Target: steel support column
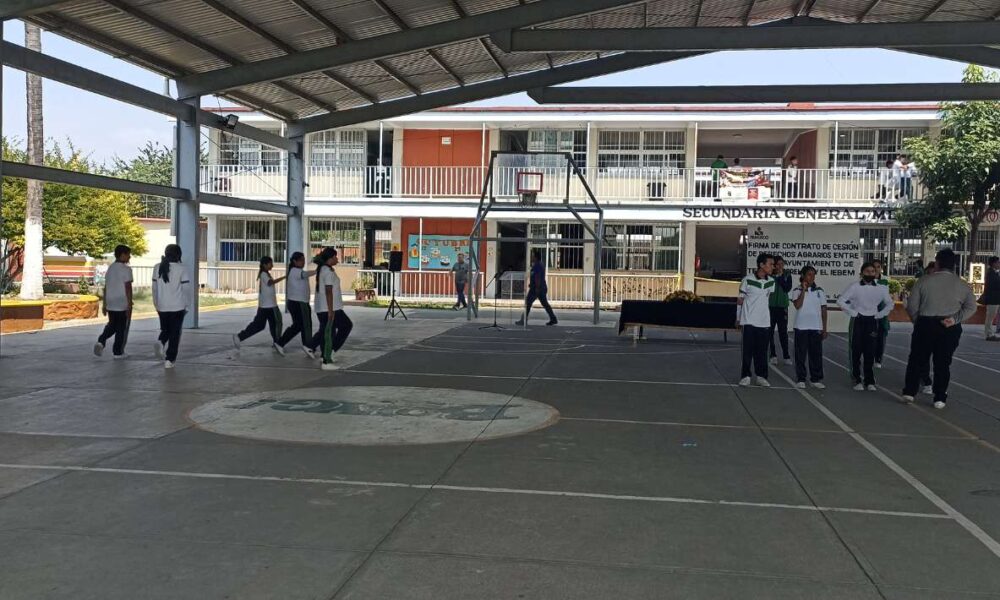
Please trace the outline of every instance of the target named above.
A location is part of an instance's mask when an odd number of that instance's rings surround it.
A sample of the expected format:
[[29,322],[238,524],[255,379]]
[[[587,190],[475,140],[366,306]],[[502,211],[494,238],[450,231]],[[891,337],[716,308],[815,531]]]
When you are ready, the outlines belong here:
[[199,184],[200,128],[199,120],[200,97],[183,101],[191,106],[193,118],[178,122],[176,130],[177,136],[175,147],[176,155],[176,177],[177,187],[188,190],[189,200],[176,203],[175,221],[177,242],[181,248],[183,263],[188,267],[193,296],[191,308],[185,318],[184,327],[189,328],[197,328],[199,323],[199,312],[198,299],[200,262],[199,249],[199,223],[200,207],[198,198]]
[[306,253],[304,234],[305,186],[304,137],[300,136],[292,139],[299,149],[288,154],[287,191],[288,204],[294,211],[287,219],[287,238],[286,263],[294,251]]

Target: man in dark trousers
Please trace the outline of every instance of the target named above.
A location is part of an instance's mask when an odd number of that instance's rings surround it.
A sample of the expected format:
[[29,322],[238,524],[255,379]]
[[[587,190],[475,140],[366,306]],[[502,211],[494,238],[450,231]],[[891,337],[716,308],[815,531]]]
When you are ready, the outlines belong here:
[[768,341],[772,365],[777,365],[779,360],[777,356],[774,334],[777,329],[778,339],[781,347],[784,364],[788,365],[792,364],[789,353],[788,332],[789,293],[792,288],[793,283],[791,274],[784,271],[784,259],[780,256],[774,256],[773,276],[776,285],[773,292],[769,298],[770,326]]
[[515,324],[520,326],[525,324],[532,306],[536,299],[540,301],[541,305],[549,316],[549,321],[545,324],[549,326],[558,324],[558,320],[547,300],[547,285],[545,279],[545,270],[540,251],[534,250],[532,253],[532,261],[529,284],[529,288],[526,296],[525,305],[525,316]]
[[943,409],[946,405],[952,357],[959,345],[962,329],[961,323],[977,311],[976,302],[970,286],[955,274],[956,256],[952,250],[947,248],[938,252],[935,260],[936,268],[934,272],[919,279],[907,301],[907,310],[914,324],[902,398],[906,403],[912,402],[918,390],[922,374],[927,373],[929,361],[933,358],[933,380],[934,408]]
[[984,324],[985,330],[985,339],[988,341],[1000,341],[1000,337],[997,336],[994,327],[994,322],[1000,310],[1000,257],[992,256],[989,260],[985,280],[985,285],[984,292],[979,301],[986,306],[986,316]]

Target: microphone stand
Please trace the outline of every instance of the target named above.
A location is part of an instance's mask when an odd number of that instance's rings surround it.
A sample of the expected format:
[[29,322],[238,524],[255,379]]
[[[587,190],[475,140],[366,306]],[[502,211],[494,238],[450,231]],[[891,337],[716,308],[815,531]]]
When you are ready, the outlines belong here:
[[[479,328],[480,330],[489,329],[503,330],[506,329],[498,324],[498,299],[500,295],[500,281],[499,279],[506,271],[499,271],[492,279],[490,283],[496,282],[498,286],[494,296],[494,317],[492,325],[484,326]],[[487,287],[490,286],[488,282]]]

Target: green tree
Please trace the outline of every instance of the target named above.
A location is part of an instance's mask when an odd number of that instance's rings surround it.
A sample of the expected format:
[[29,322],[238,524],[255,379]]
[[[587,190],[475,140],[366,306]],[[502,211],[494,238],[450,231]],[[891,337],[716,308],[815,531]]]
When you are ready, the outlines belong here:
[[[174,167],[172,150],[161,144],[150,141],[138,150],[138,155],[127,161],[118,157],[114,158],[110,171],[111,175],[122,178],[141,182],[168,186],[172,185]],[[170,202],[167,198],[141,195],[138,199],[139,212],[135,216],[154,218],[170,218]]]
[[[54,247],[66,253],[98,257],[111,253],[117,244],[126,244],[130,246],[136,255],[147,251],[144,230],[132,215],[139,210],[137,196],[129,194],[48,182],[45,187],[42,201],[45,218],[42,231],[43,247]],[[28,181],[4,177],[3,182],[2,226],[0,237],[4,242],[4,253],[13,256],[24,243],[24,218],[26,209]],[[81,172],[94,172],[94,167],[80,151],[70,146],[68,153],[54,144],[46,151],[44,164],[50,167]],[[27,154],[4,139],[0,140],[4,160],[24,162]],[[7,278],[17,273],[7,273]]]
[[[941,109],[942,129],[940,136],[927,135],[905,140],[905,147],[916,163],[926,193],[923,199],[904,206],[897,214],[897,219],[903,226],[923,229],[936,241],[955,241],[967,232],[970,256],[974,255],[980,226],[989,212],[1000,208],[1000,101],[969,101],[943,104]],[[964,72],[963,83],[998,82],[998,74],[970,64]]]

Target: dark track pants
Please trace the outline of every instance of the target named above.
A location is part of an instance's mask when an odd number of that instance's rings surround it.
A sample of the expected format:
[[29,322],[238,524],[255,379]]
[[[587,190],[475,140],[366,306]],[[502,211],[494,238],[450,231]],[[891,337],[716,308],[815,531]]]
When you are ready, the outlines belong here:
[[312,311],[310,306],[307,302],[291,301],[287,301],[287,311],[290,315],[292,320],[292,325],[286,329],[277,342],[279,346],[283,347],[289,343],[296,335],[300,335],[302,345],[307,347],[311,344],[313,335],[312,330]]
[[130,315],[129,311],[111,311],[107,311],[108,322],[98,339],[100,344],[105,345],[108,339],[114,336],[113,354],[118,357],[124,353],[130,321]]
[[741,377],[749,377],[755,374],[758,377],[766,379],[769,373],[767,359],[768,343],[770,328],[742,325],[742,368]]
[[890,329],[889,318],[885,317],[879,321],[879,335],[876,339],[875,356],[875,362],[882,363],[883,361],[888,335]]
[[547,291],[538,292],[530,287],[525,300],[525,322],[536,299],[540,302],[543,308],[546,312],[549,318],[550,322],[557,322],[558,320],[547,300]]
[[165,359],[171,362],[175,362],[177,357],[183,324],[186,311],[163,312],[158,312],[161,330],[157,340],[166,346],[165,353]]
[[318,329],[309,346],[313,350],[322,348],[323,363],[332,363],[332,355],[344,345],[353,328],[353,323],[342,309],[335,311],[331,320],[328,312],[317,313],[319,323]]
[[768,338],[770,357],[776,357],[776,347],[774,341],[774,332],[777,330],[778,337],[784,359],[790,358],[788,344],[789,340],[788,333],[788,308],[770,307],[771,324]]
[[947,328],[941,323],[942,317],[919,317],[914,324],[910,351],[905,378],[904,395],[916,395],[922,378],[929,372],[931,360],[933,364],[933,388],[935,401],[947,402],[947,391],[950,380],[950,368],[953,356],[959,345],[963,327],[959,324]]
[[[874,367],[877,338],[881,335],[880,323],[872,316],[859,316],[851,319],[849,330],[851,369],[852,378],[855,384],[860,383],[875,385]],[[863,377],[862,374],[862,362],[863,364]]]
[[253,320],[243,331],[239,332],[238,337],[241,342],[249,338],[263,330],[267,326],[274,342],[278,343],[282,325],[281,310],[277,307],[272,308],[258,308],[257,312]]
[[823,368],[822,339],[822,332],[818,330],[805,330],[795,329],[794,334],[795,364],[797,382],[805,382],[807,378],[807,360],[808,362],[808,380],[814,383],[822,381],[824,376]]

